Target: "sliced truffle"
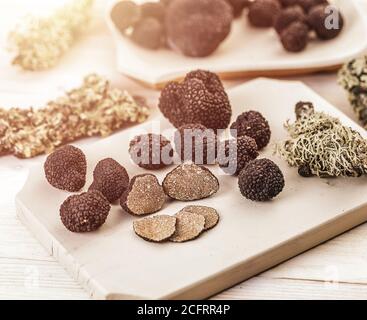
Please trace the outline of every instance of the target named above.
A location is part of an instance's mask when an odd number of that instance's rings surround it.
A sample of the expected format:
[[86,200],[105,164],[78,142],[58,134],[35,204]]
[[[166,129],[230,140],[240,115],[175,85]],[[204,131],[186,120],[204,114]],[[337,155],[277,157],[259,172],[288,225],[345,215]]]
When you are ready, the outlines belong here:
[[205,217],[202,215],[190,212],[185,211],[181,211],[176,214],[177,221],[176,225],[176,229],[175,233],[171,236],[169,240],[173,242],[180,242],[180,243],[196,239],[204,230],[205,226]]
[[329,40],[334,38],[338,36],[342,30],[344,26],[344,20],[342,15],[339,10],[335,18],[334,10],[337,10],[335,7],[332,7],[332,10],[328,10],[328,5],[317,5],[311,9],[308,15],[308,22],[310,26],[314,29],[318,37],[323,40]]
[[204,230],[208,230],[214,228],[218,223],[220,218],[218,212],[213,208],[205,206],[188,206],[181,210],[182,211],[189,212],[201,215],[205,218],[205,221]]
[[99,161],[94,170],[93,175],[94,180],[88,190],[97,190],[101,192],[107,199],[111,203],[119,199],[123,193],[128,188],[129,182],[129,177],[126,169],[113,159],[109,158]]
[[172,216],[164,215],[159,215],[157,216],[144,218],[133,222],[134,231],[137,235],[145,240],[153,242],[162,242],[167,240],[173,235],[176,230],[176,217]]
[[86,171],[87,167],[86,158],[83,152],[79,149],[71,145],[67,145],[57,149],[48,156],[44,164],[44,168],[46,179],[53,187],[70,192],[76,192],[83,188],[86,182]]
[[232,7],[224,0],[172,0],[170,4],[167,8],[165,23],[168,43],[171,48],[180,52],[187,56],[198,57],[204,57],[209,55],[215,51],[222,42],[228,35],[231,29],[231,25],[233,18]]
[[304,50],[307,46],[309,38],[308,37],[309,28],[305,23],[296,21],[292,23],[286,28],[282,31],[280,36],[281,42],[285,50],[292,52],[300,52]]
[[134,177],[130,182],[129,188],[124,192],[120,200],[121,207],[127,212],[131,214],[139,216],[144,215],[151,214],[161,210],[166,200],[166,195],[156,176],[149,174],[145,174],[143,175],[139,175]]
[[191,161],[196,164],[200,165],[205,164],[213,164],[216,162],[217,150],[217,138],[215,132],[211,130],[200,124],[187,124],[180,127],[175,133],[174,141],[176,150],[180,157],[184,161]]
[[274,24],[274,27],[278,34],[279,34],[291,24],[296,21],[300,22],[307,23],[307,17],[303,10],[300,6],[296,6],[288,7],[283,10],[276,16]]
[[162,40],[164,37],[164,32],[162,24],[156,19],[152,17],[148,17],[143,19],[136,24],[132,33],[131,38],[134,42],[141,46],[145,48],[154,50],[159,48],[162,44]]
[[228,128],[232,114],[230,102],[221,81],[217,75],[208,71],[197,70],[188,73],[182,83],[174,82],[169,82],[162,91],[159,102],[159,107],[164,116],[177,128],[181,127],[182,125],[195,123],[204,125],[206,128],[215,130]]
[[248,162],[257,158],[259,154],[258,149],[256,142],[253,138],[246,136],[241,136],[236,139],[227,140],[223,142],[224,146],[224,150],[220,154],[218,158],[218,163],[225,173],[234,175],[238,175]]
[[146,2],[141,5],[142,18],[147,18],[149,17],[154,18],[161,22],[163,25],[164,21],[166,8],[164,3],[159,2]]
[[78,233],[95,231],[105,223],[110,210],[110,205],[107,199],[99,191],[93,190],[77,195],[73,195],[67,198],[60,207],[60,216],[62,222],[67,229],[73,232],[78,232]]
[[250,0],[226,0],[232,7],[233,13],[235,18],[241,16],[242,13],[245,8],[249,6],[250,2]]
[[263,28],[272,27],[275,19],[277,15],[280,11],[281,7],[278,0],[254,0],[249,7],[248,17],[250,22],[253,26]]
[[158,170],[167,167],[173,163],[173,148],[169,140],[162,135],[154,134],[145,134],[137,136],[130,142],[129,153],[133,162],[142,168],[149,170]]
[[163,187],[166,194],[171,198],[181,201],[190,201],[203,199],[211,196],[219,190],[219,183],[217,178],[207,168],[193,164],[184,164],[177,167],[169,173],[168,173],[163,182]]
[[275,197],[283,190],[285,183],[283,174],[278,166],[272,161],[268,159],[260,159],[258,160],[254,160],[248,163],[242,171],[240,172],[238,180],[240,190],[243,196],[252,201],[269,201]]
[[231,129],[232,135],[237,135],[238,137],[243,136],[249,136],[255,140],[259,150],[260,150],[267,146],[270,141],[271,136],[271,132],[270,127],[268,122],[262,115],[262,114],[256,111],[249,111],[243,113],[237,117],[236,121],[231,125]]
[[116,26],[121,32],[125,32],[128,28],[133,26],[140,20],[141,16],[141,10],[139,6],[133,1],[118,1],[113,7],[111,11],[111,18]]

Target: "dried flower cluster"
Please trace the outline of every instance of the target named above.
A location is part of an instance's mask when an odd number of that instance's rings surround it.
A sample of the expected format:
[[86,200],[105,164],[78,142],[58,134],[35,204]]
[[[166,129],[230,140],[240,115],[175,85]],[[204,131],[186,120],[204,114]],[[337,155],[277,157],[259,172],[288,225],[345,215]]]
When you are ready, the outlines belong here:
[[21,158],[29,158],[41,154],[50,152],[59,146],[84,137],[97,136],[106,136],[128,125],[145,121],[149,114],[149,108],[144,104],[133,97],[127,92],[111,87],[109,82],[97,75],[93,74],[85,78],[82,86],[66,93],[66,95],[48,103],[46,107],[36,110],[32,108],[26,109],[13,108],[8,110],[0,109],[0,155],[11,154]]
[[316,175],[320,177],[337,177],[342,176],[353,177],[357,177],[367,173],[367,141],[359,133],[352,129],[341,124],[340,120],[321,112],[308,113],[306,112],[299,116],[297,121],[294,124],[286,123],[285,127],[291,138],[276,145],[276,152],[289,163],[289,165],[298,167],[301,173],[309,170],[310,175]]
[[13,60],[13,64],[21,66],[23,69],[32,71],[48,69],[56,65],[60,59],[69,49],[73,44],[77,37],[89,23],[93,0],[78,0],[72,1],[56,11],[51,15],[46,17],[38,17],[30,16],[23,19],[9,35],[9,41],[11,49],[15,52],[15,56]]

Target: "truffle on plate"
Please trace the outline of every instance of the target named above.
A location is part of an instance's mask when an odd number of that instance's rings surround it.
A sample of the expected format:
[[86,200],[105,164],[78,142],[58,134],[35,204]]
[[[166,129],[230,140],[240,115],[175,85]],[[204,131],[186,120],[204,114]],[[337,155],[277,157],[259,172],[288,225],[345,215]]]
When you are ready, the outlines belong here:
[[181,243],[196,239],[204,231],[205,225],[205,218],[203,215],[183,210],[175,215],[177,220],[175,233],[171,236],[169,240],[173,242],[177,242]]
[[60,215],[62,222],[67,229],[73,232],[79,232],[77,233],[95,231],[105,223],[110,210],[110,205],[108,201],[101,192],[94,190],[77,195],[73,195],[67,198],[60,207]]
[[111,11],[111,18],[116,26],[121,32],[125,32],[128,28],[133,26],[140,20],[141,16],[141,10],[139,6],[133,1],[118,1],[113,7]]
[[234,17],[238,17],[241,16],[242,13],[245,8],[248,7],[251,2],[249,1],[251,0],[225,0],[232,6]]
[[134,231],[137,235],[145,240],[153,242],[162,242],[167,240],[175,233],[176,229],[176,217],[172,216],[164,215],[159,215],[157,216],[144,218],[133,222]]
[[188,73],[182,83],[176,82],[169,82],[162,91],[159,101],[159,107],[164,116],[177,128],[187,124],[203,124],[206,128],[215,130],[227,128],[230,122],[232,112],[230,103],[221,81],[217,75],[208,71],[198,70]]
[[232,7],[224,0],[172,0],[170,4],[167,8],[165,22],[168,43],[171,48],[180,52],[187,56],[196,57],[204,57],[209,55],[215,51],[222,42],[228,35],[231,29],[231,25],[233,18]]
[[85,154],[80,149],[70,145],[66,145],[57,149],[48,156],[44,164],[44,170],[47,181],[54,187],[63,190],[71,192],[77,192],[85,185],[86,179],[86,174],[87,166]]
[[127,172],[125,168],[112,158],[109,158],[99,161],[94,170],[93,175],[94,180],[88,190],[97,190],[101,192],[107,199],[111,203],[119,199],[124,191],[126,190],[129,184],[129,177]]
[[275,19],[278,13],[280,12],[281,8],[280,4],[278,0],[254,0],[249,7],[248,17],[250,22],[253,26],[263,28],[272,27]]
[[291,6],[293,7],[288,7],[284,9],[276,16],[274,24],[274,27],[278,34],[279,34],[291,24],[296,21],[300,22],[307,23],[307,17],[306,15],[300,6]]
[[254,160],[248,163],[239,175],[238,182],[240,190],[243,196],[252,201],[269,201],[275,197],[283,190],[285,183],[283,174],[277,165],[272,161],[268,159],[257,159],[259,160]]
[[308,43],[309,38],[308,37],[309,29],[306,24],[302,22],[297,21],[292,23],[286,28],[281,32],[280,37],[281,42],[285,50],[292,52],[299,52],[303,51],[306,47]]
[[161,2],[146,2],[141,5],[142,18],[146,18],[151,17],[156,19],[162,23],[163,25],[165,16],[166,9],[165,5]]
[[136,43],[141,46],[145,48],[154,50],[160,47],[163,41],[164,35],[164,30],[162,25],[160,21],[153,17],[149,17],[141,20],[136,24],[131,35],[131,39]]
[[187,206],[180,211],[182,211],[189,212],[201,215],[205,218],[205,222],[204,229],[205,231],[214,228],[218,223],[220,218],[218,212],[213,208],[205,206],[198,206],[190,205],[192,206]]

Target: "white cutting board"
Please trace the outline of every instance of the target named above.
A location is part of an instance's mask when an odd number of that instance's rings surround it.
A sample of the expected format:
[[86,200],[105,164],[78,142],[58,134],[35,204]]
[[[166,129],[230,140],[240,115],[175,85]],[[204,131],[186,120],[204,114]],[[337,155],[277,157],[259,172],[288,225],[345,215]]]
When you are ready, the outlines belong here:
[[[265,203],[255,203],[243,198],[238,190],[236,178],[222,175],[219,169],[212,166],[211,170],[220,178],[220,191],[214,197],[194,203],[214,207],[219,211],[221,218],[219,225],[196,240],[182,244],[172,243],[157,244],[146,242],[134,234],[132,224],[135,218],[122,211],[119,206],[114,206],[105,225],[96,232],[85,234],[74,234],[65,229],[59,218],[59,206],[69,194],[52,188],[45,180],[42,165],[31,170],[28,180],[16,199],[19,217],[47,249],[94,298],[109,299],[146,298],[151,299],[174,298],[190,299],[205,298],[263,271],[345,231],[367,220],[367,178],[320,179],[315,177],[307,179],[299,177],[295,168],[291,168],[282,160],[272,155],[272,145],[260,154],[270,158],[279,164],[285,176],[286,188],[275,200]],[[303,84],[294,82],[258,79],[231,90],[229,94],[235,116],[249,108],[261,111],[269,121],[273,132],[271,144],[287,136],[282,124],[288,119],[294,119],[294,104],[300,100],[313,102],[318,110],[340,117],[344,123],[366,135],[365,131]],[[165,129],[171,126],[157,114],[155,123],[150,122],[114,135],[84,149],[88,160],[88,187],[94,165],[102,158],[113,157],[126,167],[131,176],[145,172],[131,163],[127,151],[130,138],[136,133],[157,129],[158,123]],[[167,202],[161,214],[174,214],[188,203]],[[161,181],[168,170],[156,173]]]

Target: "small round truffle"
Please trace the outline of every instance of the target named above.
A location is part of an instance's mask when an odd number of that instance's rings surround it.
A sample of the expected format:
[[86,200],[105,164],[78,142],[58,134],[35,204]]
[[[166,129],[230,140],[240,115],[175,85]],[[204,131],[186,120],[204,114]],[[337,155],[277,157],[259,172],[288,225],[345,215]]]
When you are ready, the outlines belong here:
[[176,131],[174,136],[175,146],[176,150],[180,157],[184,161],[191,161],[196,164],[200,165],[205,164],[213,164],[216,162],[217,150],[217,138],[215,132],[211,130],[200,124],[187,124],[182,126]]
[[328,0],[280,0],[280,2],[283,7],[287,7],[291,6],[298,5],[305,11],[307,12],[309,10],[314,6],[318,5],[319,4],[327,4],[329,3]]
[[256,142],[253,138],[246,136],[241,136],[236,139],[233,139],[224,141],[224,150],[223,155],[219,155],[218,160],[220,166],[225,173],[233,175],[238,175],[248,162],[255,159],[259,156],[258,149]]
[[137,136],[130,142],[129,153],[133,162],[142,168],[149,170],[158,170],[167,167],[173,163],[173,149],[171,144],[169,140],[162,135],[154,134],[145,134],[143,135]]
[[230,122],[232,112],[230,103],[221,81],[217,75],[208,71],[198,70],[188,73],[182,83],[174,82],[169,82],[162,91],[159,101],[159,107],[164,116],[177,128],[181,127],[182,125],[195,123],[204,125],[206,128],[215,130],[227,128]]
[[301,165],[298,169],[298,174],[303,177],[308,178],[314,176],[310,167],[308,164],[303,164],[305,165]]
[[250,22],[253,26],[263,28],[272,27],[275,19],[277,15],[280,11],[281,7],[278,0],[254,0],[249,7],[248,17]]
[[125,192],[129,184],[129,177],[127,172],[125,168],[112,158],[109,158],[99,161],[94,170],[93,175],[94,180],[88,190],[97,190],[101,192],[107,199],[111,203],[117,200],[121,197],[122,193]]
[[244,9],[250,5],[250,0],[225,0],[232,6],[234,17],[240,17]]
[[267,146],[270,140],[271,134],[270,126],[268,122],[262,115],[262,114],[256,111],[249,111],[245,112],[238,116],[236,120],[231,126],[232,135],[237,134],[237,137],[244,136],[249,136],[255,140],[259,151],[260,150]]
[[133,26],[140,20],[141,16],[141,10],[139,6],[133,1],[120,1],[114,5],[111,11],[111,18],[116,26],[121,32],[125,32],[128,28]]
[[[323,40],[329,40],[334,38],[338,36],[342,30],[344,26],[344,20],[342,14],[338,11],[333,10],[338,10],[334,7],[329,11],[327,5],[317,5],[311,9],[308,15],[308,22],[310,26],[314,29],[318,37]],[[336,12],[337,16],[335,16],[335,12]]]
[[308,102],[300,101],[295,106],[295,112],[297,120],[298,120],[305,116],[309,116],[314,113],[315,109],[313,104],[312,102]]
[[276,16],[274,24],[274,27],[278,34],[279,34],[291,24],[296,21],[300,22],[307,23],[307,17],[306,15],[300,6],[293,6],[284,9]]
[[60,215],[62,222],[68,230],[79,233],[95,231],[105,223],[110,210],[110,205],[108,201],[101,192],[94,190],[77,195],[73,195],[67,198],[60,207]]
[[141,5],[142,18],[146,18],[151,17],[156,19],[163,24],[164,22],[166,8],[164,4],[160,2],[146,2]]
[[140,20],[136,25],[132,33],[131,38],[135,43],[145,48],[155,50],[161,46],[164,35],[164,31],[161,23],[155,18],[150,17]]
[[238,180],[240,190],[243,196],[250,200],[263,202],[264,201],[269,201],[275,197],[283,190],[285,183],[283,174],[278,166],[272,161],[268,159],[260,159],[258,160],[254,160],[248,163],[242,171],[240,172]]
[[307,46],[309,40],[308,35],[309,30],[307,24],[297,21],[292,23],[286,28],[281,32],[280,39],[284,49],[290,52],[294,52],[294,53],[303,51]]
[[67,145],[57,149],[48,156],[44,164],[44,170],[47,181],[54,187],[63,190],[71,192],[77,192],[86,184],[86,173],[87,167],[86,158],[83,152],[79,149],[71,145]]
[[215,51],[222,42],[228,35],[231,29],[231,25],[233,18],[232,7],[224,0],[172,0],[170,4],[167,8],[165,23],[168,43],[171,48],[182,53],[187,56],[196,57],[204,57],[209,55]]

